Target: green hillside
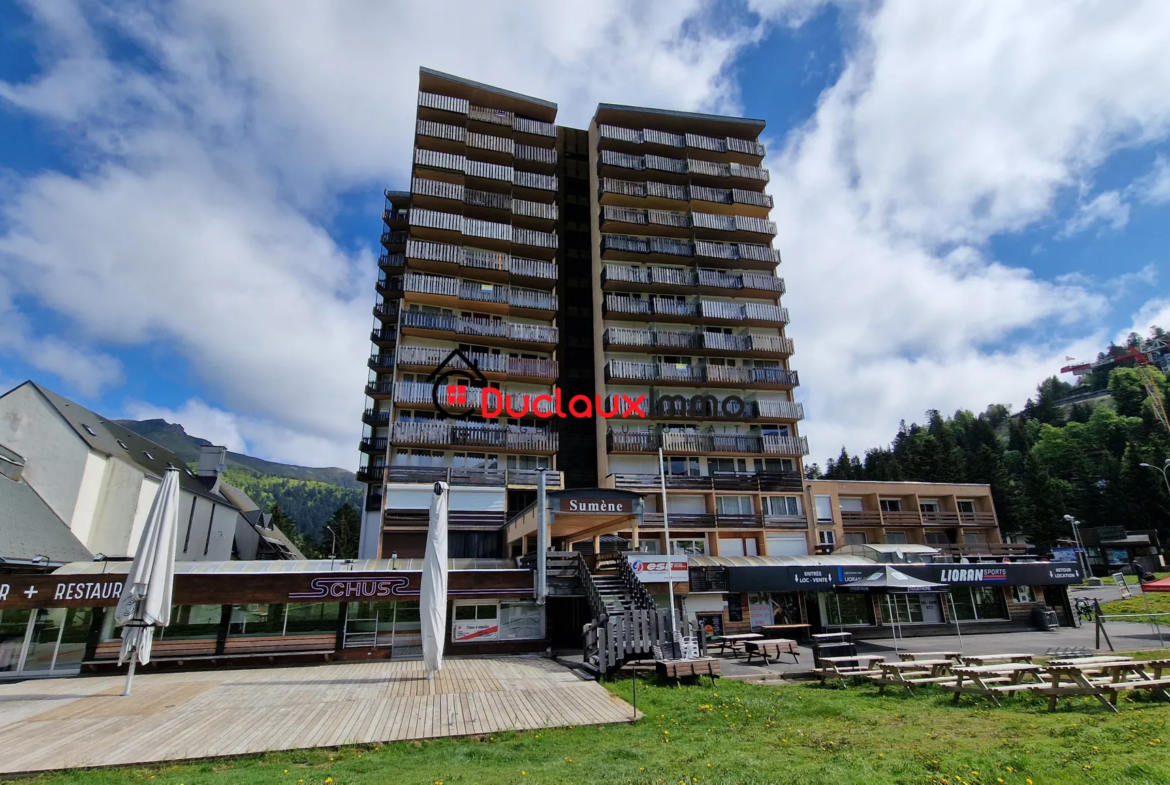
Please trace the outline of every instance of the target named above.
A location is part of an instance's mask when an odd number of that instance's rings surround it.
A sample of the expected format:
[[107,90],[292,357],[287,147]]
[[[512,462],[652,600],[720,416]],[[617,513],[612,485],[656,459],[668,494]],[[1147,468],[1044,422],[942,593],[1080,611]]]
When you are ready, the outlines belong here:
[[[352,471],[334,467],[318,468],[298,466],[273,462],[234,452],[228,451],[226,464],[228,469],[235,468],[268,476],[321,482],[359,491],[364,486],[357,482]],[[116,420],[122,426],[169,449],[186,462],[197,462],[201,446],[213,444],[207,440],[187,434],[182,424],[172,424],[160,418],[142,421]]]
[[[348,503],[362,510],[364,486],[356,481],[353,472],[338,468],[315,468],[276,463],[229,451],[223,480],[247,493],[263,511],[271,512],[274,504],[295,522],[298,532],[317,537],[325,523],[339,508]],[[119,420],[119,424],[165,447],[194,468],[199,456],[200,446],[212,444],[207,440],[187,434],[182,425],[169,423],[161,419],[143,421]]]

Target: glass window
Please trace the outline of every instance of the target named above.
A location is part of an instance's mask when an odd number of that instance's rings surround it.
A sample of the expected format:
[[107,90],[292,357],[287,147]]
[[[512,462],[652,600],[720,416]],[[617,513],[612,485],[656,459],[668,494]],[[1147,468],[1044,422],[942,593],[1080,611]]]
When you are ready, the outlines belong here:
[[455,616],[456,620],[495,620],[498,616],[499,603],[491,602],[493,603],[469,604],[456,604],[455,609]]
[[533,602],[501,602],[500,607],[500,629],[499,638],[504,639],[531,639],[543,637],[543,615],[541,607]]
[[961,621],[966,621],[1000,619],[1007,619],[1007,613],[1002,590],[997,587],[955,587],[952,593],[957,618]]
[[815,495],[815,504],[816,516],[818,521],[832,521],[833,518],[831,504],[831,497],[828,495]]
[[907,544],[908,541],[906,532],[900,531],[887,531],[885,534],[885,539],[887,544]]
[[974,500],[966,499],[957,500],[957,505],[958,511],[962,514],[975,514],[976,509]]
[[867,543],[867,537],[865,532],[845,532],[845,543],[848,545],[863,545]]
[[[9,609],[0,611],[0,672],[15,671],[18,667],[20,655],[30,616],[35,611],[28,609]],[[112,618],[113,614],[109,612],[108,616]]]
[[803,512],[802,508],[801,497],[795,496],[778,496],[774,497],[764,497],[764,502],[766,513],[772,515],[802,516]]
[[937,513],[939,510],[939,503],[937,499],[920,499],[919,506],[920,512],[931,513]]
[[297,603],[286,605],[286,619],[283,634],[288,635],[303,635],[336,633],[340,611],[340,603]]
[[[156,629],[155,634],[156,639],[174,640],[217,639],[222,617],[222,605],[196,605],[194,606],[171,606],[171,623],[167,627]],[[112,609],[105,614],[100,640],[104,642],[121,638],[120,628],[114,626],[114,614]]]
[[823,546],[831,546],[835,545],[835,532],[832,530],[820,530],[818,533],[818,543]]
[[717,513],[728,515],[752,515],[754,512],[752,500],[751,496],[718,496],[716,500]]
[[879,499],[880,510],[883,512],[898,512],[902,511],[902,503],[900,499]]
[[859,497],[839,497],[839,506],[841,511],[850,512],[863,512],[863,500]]
[[1029,603],[1034,602],[1032,588],[1029,586],[1013,586],[1011,589],[1014,603]]
[[230,637],[263,636],[279,636],[283,634],[284,624],[284,612],[285,606],[281,604],[248,604],[232,606],[228,633]]
[[925,532],[925,542],[930,545],[949,545],[949,540],[945,532],[931,531]]
[[888,614],[891,610],[894,617],[898,623],[919,623],[923,621],[920,596],[913,594],[889,594],[887,598],[888,603],[881,603]]
[[851,594],[839,594],[831,592],[819,592],[817,595],[822,617],[826,625],[832,626],[853,625],[874,625],[874,618],[873,611],[869,596],[863,593]]
[[980,532],[963,532],[963,542],[966,544],[983,544],[985,541],[985,535]]
[[678,456],[668,456],[666,460],[668,474],[678,476],[700,476],[699,457]]
[[706,543],[705,539],[671,539],[672,550],[674,555],[705,555],[706,547]]

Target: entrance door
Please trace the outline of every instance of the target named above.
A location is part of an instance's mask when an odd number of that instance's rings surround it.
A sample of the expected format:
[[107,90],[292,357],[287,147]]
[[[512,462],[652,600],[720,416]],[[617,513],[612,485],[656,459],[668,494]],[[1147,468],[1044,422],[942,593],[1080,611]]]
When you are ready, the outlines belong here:
[[924,623],[942,624],[943,620],[938,594],[922,594],[920,597],[920,606]]
[[[4,635],[0,635],[0,671],[24,675],[77,673],[80,669],[92,618],[92,608],[50,608],[36,610],[34,615],[28,611],[15,613],[10,624],[6,615],[0,622]],[[19,617],[26,619],[23,637],[13,636]]]

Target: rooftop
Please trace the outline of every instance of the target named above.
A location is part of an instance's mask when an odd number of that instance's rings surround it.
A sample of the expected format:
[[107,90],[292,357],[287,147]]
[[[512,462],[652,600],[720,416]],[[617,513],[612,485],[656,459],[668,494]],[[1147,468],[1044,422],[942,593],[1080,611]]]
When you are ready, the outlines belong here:
[[0,475],[0,558],[7,562],[30,563],[38,557],[45,557],[50,565],[93,559],[92,555],[30,485]]

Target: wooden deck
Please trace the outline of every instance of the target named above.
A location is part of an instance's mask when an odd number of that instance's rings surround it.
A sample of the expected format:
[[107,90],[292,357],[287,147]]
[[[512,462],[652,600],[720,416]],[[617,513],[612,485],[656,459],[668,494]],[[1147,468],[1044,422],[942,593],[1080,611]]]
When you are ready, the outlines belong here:
[[633,719],[634,710],[595,682],[581,680],[569,670],[549,660],[531,656],[449,658],[434,681],[425,680],[422,661],[383,661],[356,664],[136,675],[133,696],[121,698],[124,676],[34,680],[0,685],[0,774],[225,756],[276,750],[451,736],[548,727],[623,722]]

